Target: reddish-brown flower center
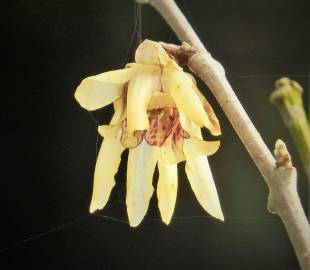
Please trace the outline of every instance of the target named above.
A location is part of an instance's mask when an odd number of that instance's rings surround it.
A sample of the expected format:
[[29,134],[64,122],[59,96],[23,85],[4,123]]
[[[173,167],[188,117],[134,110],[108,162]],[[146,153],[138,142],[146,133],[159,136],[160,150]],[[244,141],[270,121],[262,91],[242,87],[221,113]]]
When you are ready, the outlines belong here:
[[184,130],[182,128],[180,124],[178,110],[175,108],[161,108],[148,111],[149,121],[149,128],[146,130],[137,130],[134,132],[134,136],[128,136],[127,129],[127,119],[122,121],[122,131],[121,142],[124,146],[129,148],[133,148],[139,145],[144,138],[148,144],[152,146],[162,146],[165,142],[168,137],[172,135],[172,144],[176,145],[178,140],[182,138],[189,138],[189,134]]

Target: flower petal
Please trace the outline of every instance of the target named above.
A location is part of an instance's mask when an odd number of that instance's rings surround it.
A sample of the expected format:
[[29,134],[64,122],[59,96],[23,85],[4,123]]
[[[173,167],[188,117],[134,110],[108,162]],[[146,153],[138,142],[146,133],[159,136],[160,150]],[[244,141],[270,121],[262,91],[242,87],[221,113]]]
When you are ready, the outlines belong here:
[[102,125],[98,126],[98,132],[102,137],[107,138],[107,137],[112,138],[117,138],[119,130],[120,130],[120,126],[119,124],[117,125]]
[[219,200],[216,188],[211,171],[209,165],[207,157],[199,155],[192,144],[191,140],[184,140],[183,146],[183,150],[186,157],[186,164],[185,168],[189,181],[198,201],[205,210],[214,217],[219,219],[223,221],[224,219]]
[[154,92],[159,91],[161,87],[160,82],[160,68],[157,66],[146,65],[140,68],[137,68],[137,71],[130,81],[128,86],[127,103],[127,119],[128,133],[131,134],[136,130],[144,130],[148,128],[149,124],[147,111],[148,105],[151,99]]
[[98,126],[98,132],[102,137],[106,137],[115,138],[120,135],[119,134],[121,125],[120,124],[121,120],[124,115],[123,101],[122,98],[115,100],[114,103],[114,114],[110,122],[110,125],[102,125]]
[[180,124],[182,128],[192,136],[197,137],[201,139],[202,138],[201,133],[201,129],[193,122],[180,110],[178,110],[179,114]]
[[177,193],[178,180],[177,169],[177,164],[172,165],[168,165],[163,163],[164,162],[159,161],[158,164],[159,173],[159,177],[157,187],[158,204],[162,220],[165,224],[169,225],[174,211],[176,201]]
[[186,73],[187,76],[192,80],[193,84],[193,88],[195,92],[199,97],[209,118],[210,122],[210,126],[209,129],[212,135],[216,136],[221,135],[221,131],[220,127],[219,122],[211,106],[207,100],[201,92],[197,87],[197,84],[195,79],[193,75],[189,73]]
[[125,148],[121,144],[118,138],[105,138],[102,143],[98,156],[95,169],[93,191],[92,198],[89,211],[92,213],[98,209],[102,209],[106,204],[109,198],[111,191],[115,184],[115,180],[114,177],[117,172],[121,159],[121,155]]
[[118,70],[106,72],[98,75],[89,77],[83,80],[76,90],[75,97],[82,107],[88,110],[95,110],[105,106],[111,103],[120,97],[122,93],[123,89],[125,83],[128,82],[135,72],[137,70],[134,68],[128,68],[126,69]]
[[127,63],[125,66],[125,68],[132,68],[141,67],[145,64],[140,63],[136,63],[134,62],[132,63]]
[[160,153],[159,157],[161,161],[168,165],[176,164],[185,160],[185,157],[183,151],[183,144],[184,138],[180,138],[176,140],[173,140],[173,138],[171,134],[170,136],[168,136],[165,142],[160,148]]
[[204,141],[202,138],[201,129],[195,124],[186,117],[182,112],[183,111],[179,111],[180,121],[182,128],[190,134],[190,139],[195,149],[198,153],[199,154],[205,156],[209,156],[215,153],[218,149],[220,145],[220,141]]
[[207,100],[194,83],[193,86],[193,88],[195,92],[199,97],[208,116],[210,125],[208,127],[212,135],[216,136],[221,135],[221,131],[220,127],[219,122],[211,106]]
[[139,225],[146,213],[149,205],[149,201],[152,195],[153,191],[152,180],[154,171],[157,161],[157,148],[149,146],[144,140],[135,148],[129,150],[129,153],[127,169],[127,191],[126,198],[127,210],[130,226],[135,227]]
[[176,107],[176,105],[170,95],[166,93],[160,92],[154,92],[152,97],[148,105],[148,110],[158,109],[163,108],[171,108]]
[[198,154],[204,156],[209,156],[215,153],[218,149],[220,145],[220,141],[206,141],[193,137],[191,137],[190,140]]
[[135,56],[135,61],[138,63],[151,64],[162,65],[166,65],[170,60],[170,58],[167,53],[161,45],[157,42],[156,42],[146,39],[139,45],[136,51]]
[[114,114],[110,122],[110,125],[114,125],[120,122],[124,116],[125,112],[124,104],[123,103],[123,99],[121,98],[119,99],[118,99],[113,103],[114,107]]
[[200,99],[197,95],[193,89],[193,82],[183,71],[179,71],[170,69],[164,69],[162,76],[162,86],[164,91],[170,94],[176,104],[178,109],[182,111],[186,116],[200,127],[204,126],[208,128],[210,126],[210,122],[202,104]]

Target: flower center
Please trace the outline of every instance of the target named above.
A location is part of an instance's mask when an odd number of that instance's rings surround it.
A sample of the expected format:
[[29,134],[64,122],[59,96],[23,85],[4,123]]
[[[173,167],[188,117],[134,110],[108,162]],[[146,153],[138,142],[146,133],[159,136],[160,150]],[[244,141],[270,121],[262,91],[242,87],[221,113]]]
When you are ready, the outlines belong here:
[[151,110],[148,112],[149,118],[149,127],[144,136],[145,139],[149,145],[154,146],[162,146],[164,143],[166,139],[170,134],[172,130],[172,128],[176,119],[171,115],[171,110],[173,110],[174,109],[164,108],[163,109],[159,109]]
[[189,134],[184,130],[182,128],[180,124],[178,110],[175,108],[163,108],[159,109],[148,110],[149,128],[146,130],[138,130],[134,132],[134,136],[129,137],[127,131],[127,119],[122,121],[122,131],[121,142],[124,146],[129,148],[133,148],[139,145],[144,138],[149,145],[161,147],[165,142],[168,137],[171,136],[173,144],[176,144],[179,139],[184,138],[189,138]]

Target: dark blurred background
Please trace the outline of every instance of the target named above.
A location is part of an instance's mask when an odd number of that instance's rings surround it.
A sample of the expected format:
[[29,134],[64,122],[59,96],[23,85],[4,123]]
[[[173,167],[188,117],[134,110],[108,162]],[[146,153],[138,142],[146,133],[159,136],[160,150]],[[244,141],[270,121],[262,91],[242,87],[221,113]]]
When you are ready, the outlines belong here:
[[[200,83],[201,89],[217,112],[223,130],[222,147],[210,160],[226,221],[223,223],[212,218],[199,206],[186,178],[183,163],[179,167],[179,186],[177,204],[171,225],[167,227],[160,221],[156,195],[152,200],[148,213],[143,223],[136,230],[128,227],[124,201],[126,156],[125,152],[117,180],[117,184],[106,208],[96,215],[88,216],[88,210],[92,189],[92,182],[97,150],[101,142],[97,135],[96,123],[88,113],[80,108],[73,97],[75,89],[81,80],[87,76],[118,68],[131,61],[137,39],[135,28],[136,8],[132,0],[95,0],[91,1],[73,0],[62,1],[56,0],[14,0],[2,4],[2,79],[1,83],[2,103],[1,127],[2,161],[1,194],[0,269],[132,269],[298,269],[298,263],[281,221],[266,210],[268,190],[257,169],[220,108],[207,88]],[[268,100],[274,81],[282,76],[297,80],[304,88],[304,102],[307,109],[309,102],[309,61],[310,57],[309,0],[221,0],[217,1],[195,0],[179,0],[179,5],[209,50],[224,65],[229,80],[245,108],[270,149],[279,137],[286,142],[299,173],[298,188],[304,208],[308,211],[307,180],[292,141],[278,113]],[[142,6],[142,38],[178,43],[176,37],[155,10],[148,6]],[[92,115],[98,122],[105,123],[110,119],[112,111],[109,107]]]

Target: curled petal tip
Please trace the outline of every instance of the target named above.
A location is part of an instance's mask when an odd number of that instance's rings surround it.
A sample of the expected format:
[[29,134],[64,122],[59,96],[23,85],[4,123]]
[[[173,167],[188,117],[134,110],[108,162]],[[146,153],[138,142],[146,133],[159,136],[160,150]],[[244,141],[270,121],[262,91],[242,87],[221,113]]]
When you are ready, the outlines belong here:
[[210,128],[211,134],[214,136],[219,136],[223,133],[221,133],[221,129],[220,128],[216,129],[214,129]]
[[91,105],[89,105],[87,97],[85,97],[85,95],[81,89],[82,89],[80,85],[76,90],[75,94],[74,92],[74,97],[78,103],[81,107],[86,109],[87,110],[91,111],[92,109]]
[[135,68],[128,68],[126,69],[116,70],[103,73],[93,76],[88,77],[83,80],[77,88],[75,94],[74,93],[75,98],[82,107],[90,111],[99,109],[111,103],[120,97],[123,91],[124,84],[130,80],[136,70]]
[[206,141],[193,137],[190,140],[198,154],[205,156],[209,156],[217,152],[220,146],[220,141]]

